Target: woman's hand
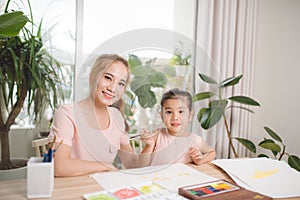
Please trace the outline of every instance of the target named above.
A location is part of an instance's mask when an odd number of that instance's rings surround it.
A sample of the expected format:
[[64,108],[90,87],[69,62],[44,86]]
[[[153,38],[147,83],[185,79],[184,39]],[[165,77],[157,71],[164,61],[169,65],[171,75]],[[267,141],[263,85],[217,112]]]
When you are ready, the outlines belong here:
[[[84,175],[98,172],[109,171],[113,171],[117,169],[111,164],[109,164],[99,161],[91,161],[83,160],[75,158],[71,158],[71,147],[67,145],[62,143],[60,146],[59,151],[55,152],[54,173],[56,177],[62,177],[73,176]],[[55,144],[58,145],[58,143]]]

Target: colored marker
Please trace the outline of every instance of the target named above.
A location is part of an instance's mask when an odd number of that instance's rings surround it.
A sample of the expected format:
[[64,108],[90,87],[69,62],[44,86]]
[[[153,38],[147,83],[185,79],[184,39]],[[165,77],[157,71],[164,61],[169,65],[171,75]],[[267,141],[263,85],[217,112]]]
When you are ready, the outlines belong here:
[[45,153],[43,155],[43,162],[48,162],[48,154],[46,150]]

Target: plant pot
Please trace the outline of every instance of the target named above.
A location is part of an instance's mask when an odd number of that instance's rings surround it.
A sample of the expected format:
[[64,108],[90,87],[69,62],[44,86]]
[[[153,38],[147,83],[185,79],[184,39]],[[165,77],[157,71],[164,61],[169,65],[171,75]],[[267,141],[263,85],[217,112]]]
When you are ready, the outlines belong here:
[[187,71],[187,69],[191,66],[183,65],[175,65],[176,71],[176,76],[185,76],[185,75]]
[[[0,181],[4,180],[21,179],[26,179],[27,177],[27,164],[26,166],[18,168],[7,170],[0,170]],[[27,163],[28,159],[29,158],[13,158],[12,161],[14,163]]]
[[176,73],[176,77],[172,78],[169,80],[169,84],[170,88],[176,88],[174,87],[184,90],[193,91],[192,87],[192,82],[193,70],[192,66],[188,65],[175,65]]

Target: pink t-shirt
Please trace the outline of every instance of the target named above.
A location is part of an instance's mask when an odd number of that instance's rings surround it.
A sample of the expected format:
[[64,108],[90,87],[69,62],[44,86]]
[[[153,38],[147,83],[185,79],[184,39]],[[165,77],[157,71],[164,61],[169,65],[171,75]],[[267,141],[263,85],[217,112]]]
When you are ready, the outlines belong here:
[[174,163],[188,163],[193,162],[188,150],[192,147],[199,149],[202,154],[208,153],[213,148],[206,144],[204,140],[198,135],[191,133],[186,137],[178,137],[168,134],[165,128],[161,128],[154,131],[158,133],[156,144],[150,161],[150,165],[162,165]]
[[103,130],[95,129],[90,127],[80,108],[76,102],[71,104],[63,105],[58,108],[55,114],[54,120],[51,128],[49,137],[52,138],[56,134],[56,142],[60,142],[63,138],[63,143],[71,147],[71,157],[80,159],[93,161],[95,160],[99,161],[103,161],[111,164],[114,160],[117,153],[120,148],[120,144],[126,145],[129,144],[129,136],[126,134],[125,129],[124,119],[122,115],[118,109],[111,107],[107,107],[110,119],[110,123],[108,128]]

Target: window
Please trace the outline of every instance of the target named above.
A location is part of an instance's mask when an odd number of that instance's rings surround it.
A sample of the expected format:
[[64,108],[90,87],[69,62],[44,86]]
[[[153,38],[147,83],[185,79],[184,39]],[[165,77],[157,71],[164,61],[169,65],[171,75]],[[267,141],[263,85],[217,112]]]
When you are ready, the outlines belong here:
[[83,19],[83,54],[90,54],[98,45],[118,34],[141,28],[159,28],[173,30],[174,0],[166,0],[162,1],[158,0],[128,0],[126,1],[120,0],[100,1],[88,0],[84,0]]
[[[78,16],[82,16],[77,23],[77,33],[80,38],[77,51],[75,91],[75,99],[80,99],[85,97],[89,91],[88,84],[88,69],[96,57],[102,53],[117,53],[128,58],[129,54],[137,55],[143,62],[157,57],[157,64],[167,65],[175,50],[178,46],[178,42],[184,42],[168,33],[175,31],[184,36],[193,42],[195,1],[169,0],[159,1],[161,0],[117,0],[103,1],[85,0],[80,2],[80,7],[78,7]],[[131,118],[140,128],[149,123],[155,126],[156,122],[160,124],[159,120],[152,121],[151,119],[160,119],[158,112],[159,108],[159,100],[163,90],[159,88],[153,88],[158,103],[152,108],[142,109],[136,100],[135,103],[136,113]],[[188,44],[183,44],[182,46],[185,53],[192,54],[192,45]]]
[[[43,0],[42,2],[38,0],[32,0],[31,3],[35,17],[42,18],[44,27],[47,31],[44,35],[46,43],[54,57],[64,64],[64,68],[66,76],[69,82],[66,89],[70,96],[70,101],[73,101],[73,93],[76,100],[82,96],[82,91],[87,92],[87,89],[76,89],[76,83],[80,82],[80,85],[87,86],[87,73],[81,74],[85,63],[89,60],[89,56],[93,55],[95,49],[113,38],[138,29],[149,28],[165,30],[178,32],[191,40],[194,38],[194,11],[196,0],[189,1],[175,0],[166,0],[162,1],[158,0],[115,0],[105,1],[83,0]],[[172,40],[173,46],[161,48],[157,47],[149,48],[134,48],[122,53],[126,57],[129,53],[138,55],[144,60],[148,60],[157,56],[160,63],[168,63],[169,59],[173,56],[173,51],[179,42],[174,38]],[[184,46],[192,55],[192,46],[186,45]],[[120,44],[124,46],[131,41],[124,41]],[[23,3],[18,3],[17,8]],[[150,38],[142,38],[146,41]],[[25,115],[21,113],[20,117]],[[83,79],[79,80],[82,75]]]

